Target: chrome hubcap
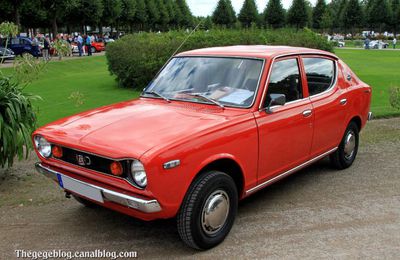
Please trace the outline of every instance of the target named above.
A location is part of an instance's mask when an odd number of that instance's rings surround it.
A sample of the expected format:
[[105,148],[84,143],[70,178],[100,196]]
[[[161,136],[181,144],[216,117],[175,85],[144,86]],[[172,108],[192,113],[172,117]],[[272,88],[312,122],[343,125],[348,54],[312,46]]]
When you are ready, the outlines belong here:
[[207,199],[203,208],[202,213],[202,228],[205,233],[209,235],[213,235],[217,233],[224,225],[229,214],[230,202],[229,198],[226,192],[221,190],[217,190],[212,193]]
[[349,131],[345,139],[344,148],[344,155],[346,159],[351,159],[355,151],[356,143],[356,139],[355,134],[353,131]]

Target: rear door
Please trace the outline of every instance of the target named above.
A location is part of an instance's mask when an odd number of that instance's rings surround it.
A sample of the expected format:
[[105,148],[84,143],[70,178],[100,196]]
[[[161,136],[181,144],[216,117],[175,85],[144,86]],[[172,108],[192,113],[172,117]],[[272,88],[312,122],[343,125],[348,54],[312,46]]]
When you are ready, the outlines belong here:
[[[311,103],[308,97],[302,75],[301,61],[297,55],[280,59],[274,61],[270,73],[263,109],[255,113],[255,116],[259,131],[259,176],[258,174],[259,185],[276,176],[308,160],[312,141],[313,127],[313,113]],[[269,94],[285,94],[287,103],[283,106],[277,106],[272,108],[272,113],[267,113],[265,108],[269,105]]]
[[338,69],[337,60],[323,56],[302,56],[302,62],[304,66],[304,71],[306,76],[307,86],[309,94],[309,98],[313,107],[314,119],[314,133],[311,151],[311,156],[314,157],[330,150],[338,146],[342,137],[344,129],[343,128],[346,124],[346,111],[347,105],[346,90],[339,87],[338,80]]

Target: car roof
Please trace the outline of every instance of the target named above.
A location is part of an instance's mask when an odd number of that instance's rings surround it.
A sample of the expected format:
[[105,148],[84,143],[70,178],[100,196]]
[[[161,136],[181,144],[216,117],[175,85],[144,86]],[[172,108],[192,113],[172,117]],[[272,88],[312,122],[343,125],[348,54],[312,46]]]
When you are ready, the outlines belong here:
[[265,59],[294,54],[314,54],[328,56],[333,58],[338,59],[338,57],[332,53],[320,50],[308,48],[301,47],[281,46],[257,45],[237,45],[239,46],[216,47],[199,49],[183,52],[176,56],[220,56],[237,57],[256,58],[260,58]]

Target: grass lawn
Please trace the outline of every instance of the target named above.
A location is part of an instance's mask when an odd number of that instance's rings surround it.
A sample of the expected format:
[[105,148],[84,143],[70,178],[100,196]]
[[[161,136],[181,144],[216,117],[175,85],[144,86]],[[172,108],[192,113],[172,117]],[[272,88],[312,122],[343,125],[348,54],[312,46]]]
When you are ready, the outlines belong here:
[[335,51],[338,56],[346,62],[361,80],[372,86],[373,90],[373,95],[371,109],[376,117],[387,117],[400,115],[400,111],[396,110],[390,106],[388,89],[392,86],[400,86],[400,51],[380,50],[356,50],[336,49]]
[[[27,87],[26,91],[41,96],[42,100],[36,101],[35,104],[38,110],[38,124],[43,125],[60,118],[93,108],[126,100],[137,98],[140,93],[131,89],[123,89],[118,87],[114,77],[108,73],[105,55],[95,57],[87,57],[80,59],[68,60],[60,62],[53,62],[49,63],[40,79],[36,81]],[[354,50],[336,49],[336,54],[346,62],[362,80],[369,84],[373,87],[373,91],[372,110],[376,116],[381,117],[400,115],[400,112],[390,107],[388,95],[388,88],[391,86],[400,86],[400,51]],[[72,93],[78,91],[83,95],[83,104],[78,106],[75,101],[69,98]],[[1,70],[6,73],[11,72],[11,68]]]
[[[108,71],[105,56],[99,56],[95,57],[86,57],[79,59],[60,61],[62,62],[52,62],[47,65],[45,70],[38,80],[34,82],[26,88],[26,91],[41,96],[42,100],[35,102],[38,112],[38,125],[43,125],[57,119],[90,109],[138,97],[139,92],[129,89],[119,88],[113,76],[110,75]],[[70,99],[71,94],[77,91],[82,94],[83,100],[83,104],[78,106],[76,100]],[[11,72],[11,68],[7,69],[1,69],[6,72]]]

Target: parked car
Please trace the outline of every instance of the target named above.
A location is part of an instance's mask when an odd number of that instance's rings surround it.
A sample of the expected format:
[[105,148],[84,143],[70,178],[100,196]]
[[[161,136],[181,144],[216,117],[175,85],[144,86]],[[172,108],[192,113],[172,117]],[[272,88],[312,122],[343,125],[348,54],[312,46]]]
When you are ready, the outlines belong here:
[[90,45],[92,45],[92,53],[98,52],[105,51],[105,43],[101,41],[99,41],[95,42],[97,41],[94,42]]
[[0,63],[5,61],[7,60],[11,60],[15,59],[15,55],[13,51],[9,49],[3,48],[5,47],[0,47]]
[[192,248],[207,249],[218,245],[228,234],[234,222],[238,207],[238,202],[259,190],[327,156],[336,168],[343,169],[350,167],[356,158],[359,142],[359,133],[370,117],[371,87],[361,81],[344,62],[332,53],[312,49],[275,46],[233,46],[189,51],[173,57],[137,99],[103,107],[62,119],[40,128],[33,133],[33,142],[40,161],[35,167],[38,171],[54,180],[66,193],[85,205],[97,204],[143,220],[163,219],[176,217],[178,230],[183,241]]
[[336,40],[332,40],[333,43],[335,47],[336,46],[340,48],[346,47],[345,46],[345,42],[344,41]]
[[[98,52],[105,51],[105,44],[102,42],[93,42],[91,48],[92,53]],[[79,51],[78,47],[76,43],[72,43],[71,45],[72,49],[72,53],[79,53]],[[83,47],[85,50],[86,53],[87,51],[87,47],[85,44]]]
[[375,41],[370,41],[369,45],[370,47],[370,49],[377,49],[388,48],[389,46],[389,44],[385,42],[378,40],[373,40]]
[[[41,56],[41,53],[39,49],[39,46],[33,43],[32,40],[26,37],[17,37],[9,39],[8,46],[8,48],[12,50],[13,51],[15,55],[20,55],[29,54],[35,57],[37,57]],[[2,42],[5,42],[5,39],[3,39]]]

